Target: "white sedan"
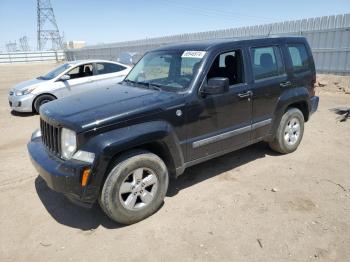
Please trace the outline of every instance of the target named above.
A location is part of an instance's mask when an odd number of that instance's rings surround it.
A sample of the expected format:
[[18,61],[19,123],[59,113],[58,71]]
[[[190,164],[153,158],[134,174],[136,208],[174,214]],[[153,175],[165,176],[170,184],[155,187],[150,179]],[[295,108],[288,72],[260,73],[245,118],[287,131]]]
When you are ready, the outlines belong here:
[[110,61],[98,60],[85,60],[83,61],[73,61],[63,64],[44,75],[18,84],[11,89],[8,97],[10,106],[14,111],[23,112],[39,112],[39,107],[43,104],[55,99],[56,99],[98,88],[104,87],[122,81],[131,69],[131,67],[123,64]]

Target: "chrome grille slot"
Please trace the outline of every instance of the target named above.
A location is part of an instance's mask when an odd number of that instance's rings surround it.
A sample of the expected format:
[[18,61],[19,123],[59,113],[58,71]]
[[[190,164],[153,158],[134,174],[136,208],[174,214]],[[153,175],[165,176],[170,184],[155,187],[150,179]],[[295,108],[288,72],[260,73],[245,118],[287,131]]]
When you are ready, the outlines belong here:
[[52,125],[48,123],[42,119],[40,119],[40,126],[42,134],[42,140],[44,145],[53,153],[59,156],[61,156],[60,137],[60,128]]

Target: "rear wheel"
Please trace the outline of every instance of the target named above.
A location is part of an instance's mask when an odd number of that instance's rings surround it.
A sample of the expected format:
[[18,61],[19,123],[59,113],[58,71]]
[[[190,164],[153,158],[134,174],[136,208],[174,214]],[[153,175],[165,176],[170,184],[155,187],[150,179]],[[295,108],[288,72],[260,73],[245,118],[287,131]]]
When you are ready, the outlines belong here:
[[112,219],[123,224],[131,224],[139,221],[155,213],[161,205],[164,199],[168,186],[168,171],[163,161],[155,154],[145,151],[134,151],[120,157],[109,173],[103,187],[99,201],[102,209]]
[[282,117],[274,139],[273,141],[269,143],[270,148],[280,153],[285,154],[290,153],[296,150],[300,143],[302,139],[304,130],[304,117],[302,113],[299,109],[295,108],[289,108]]
[[41,95],[36,98],[33,104],[33,107],[36,113],[39,113],[39,110],[42,105],[46,103],[56,99],[54,96],[47,94],[43,94],[45,95]]

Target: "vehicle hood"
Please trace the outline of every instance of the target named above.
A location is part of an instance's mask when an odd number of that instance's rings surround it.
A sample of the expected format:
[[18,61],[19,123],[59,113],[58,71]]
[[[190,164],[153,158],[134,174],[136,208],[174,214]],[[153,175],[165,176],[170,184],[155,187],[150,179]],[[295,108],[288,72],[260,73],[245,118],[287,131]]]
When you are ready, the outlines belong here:
[[30,79],[32,80],[28,80],[20,83],[14,86],[11,90],[16,91],[22,91],[30,87],[32,87],[36,85],[38,85],[44,82],[47,82],[47,80],[35,79]]
[[73,129],[77,132],[81,132],[96,128],[127,121],[150,114],[161,111],[177,103],[183,96],[176,93],[129,86],[121,84],[116,84],[111,86],[94,90],[53,101],[44,105],[40,109],[40,114],[42,118],[60,125]]

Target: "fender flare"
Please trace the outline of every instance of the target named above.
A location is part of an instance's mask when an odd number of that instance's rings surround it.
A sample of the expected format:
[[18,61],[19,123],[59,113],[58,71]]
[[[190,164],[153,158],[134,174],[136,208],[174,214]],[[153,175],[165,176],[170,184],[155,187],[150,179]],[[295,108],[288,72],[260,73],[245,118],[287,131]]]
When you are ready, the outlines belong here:
[[169,164],[168,168],[175,171],[175,175],[183,169],[184,165],[184,158],[179,141],[172,126],[167,121],[153,121],[124,127],[101,133],[93,137],[79,149],[95,153],[96,156],[93,173],[97,175],[93,186],[100,187],[110,166],[111,162],[116,156],[125,151],[137,148],[141,148],[154,143],[160,144],[166,151],[167,156],[171,163]]
[[280,122],[283,115],[286,111],[289,106],[293,104],[297,104],[299,103],[306,104],[306,107],[307,117],[305,120],[307,121],[309,115],[310,109],[309,93],[307,88],[305,87],[298,87],[290,89],[284,91],[278,99],[275,110],[273,119],[272,120],[271,132],[272,140],[275,136],[275,134]]

